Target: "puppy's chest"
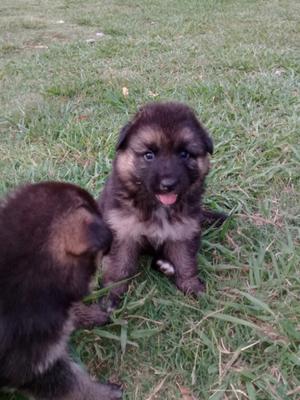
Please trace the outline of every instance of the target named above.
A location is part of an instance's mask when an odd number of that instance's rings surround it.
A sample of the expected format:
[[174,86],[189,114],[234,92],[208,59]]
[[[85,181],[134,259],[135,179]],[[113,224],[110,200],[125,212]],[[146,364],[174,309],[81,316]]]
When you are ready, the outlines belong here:
[[140,221],[137,215],[133,213],[132,214],[126,213],[123,210],[115,209],[108,211],[106,218],[110,226],[119,240],[133,240],[141,243],[146,239],[152,246],[157,247],[167,240],[174,241],[188,240],[194,237],[199,231],[199,224],[195,219],[187,217],[182,217],[175,219],[169,218],[167,211],[160,207],[158,210],[154,212],[149,220],[145,221]]

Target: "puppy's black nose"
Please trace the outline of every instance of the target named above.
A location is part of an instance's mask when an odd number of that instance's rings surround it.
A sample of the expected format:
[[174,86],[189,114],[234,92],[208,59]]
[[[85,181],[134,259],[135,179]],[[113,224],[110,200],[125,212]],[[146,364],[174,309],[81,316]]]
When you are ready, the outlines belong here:
[[172,192],[175,188],[178,182],[179,181],[175,178],[163,178],[160,183],[160,190],[164,192]]

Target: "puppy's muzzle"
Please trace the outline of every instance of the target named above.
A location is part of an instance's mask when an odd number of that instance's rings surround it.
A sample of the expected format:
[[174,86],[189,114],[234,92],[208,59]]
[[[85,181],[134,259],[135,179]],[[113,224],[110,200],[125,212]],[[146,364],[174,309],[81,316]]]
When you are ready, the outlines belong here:
[[160,182],[159,189],[164,193],[166,193],[173,192],[176,187],[178,183],[178,179],[174,178],[163,178]]

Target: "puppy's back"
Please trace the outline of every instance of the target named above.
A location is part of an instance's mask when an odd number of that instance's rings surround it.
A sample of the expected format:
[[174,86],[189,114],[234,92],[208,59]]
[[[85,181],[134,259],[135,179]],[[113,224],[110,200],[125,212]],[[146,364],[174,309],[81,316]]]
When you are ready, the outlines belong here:
[[[96,267],[93,259],[99,250],[106,246],[110,241],[110,233],[104,226],[95,201],[87,192],[71,184],[49,182],[31,185],[25,185],[0,202],[0,374],[0,382],[6,382],[12,386],[17,386],[31,379],[37,372],[45,369],[49,363],[64,351],[66,340],[72,328],[69,319],[69,311],[72,304],[82,298],[87,292],[90,279]],[[98,235],[99,229],[103,235]]]

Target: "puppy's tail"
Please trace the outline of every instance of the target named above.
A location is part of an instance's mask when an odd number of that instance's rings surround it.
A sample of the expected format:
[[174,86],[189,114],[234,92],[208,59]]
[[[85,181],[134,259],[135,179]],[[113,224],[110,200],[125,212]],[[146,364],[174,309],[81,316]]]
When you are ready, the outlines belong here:
[[228,214],[221,212],[214,211],[207,209],[201,209],[201,214],[200,212],[199,220],[201,227],[208,228],[212,226],[216,227],[220,227],[227,220],[228,216]]

